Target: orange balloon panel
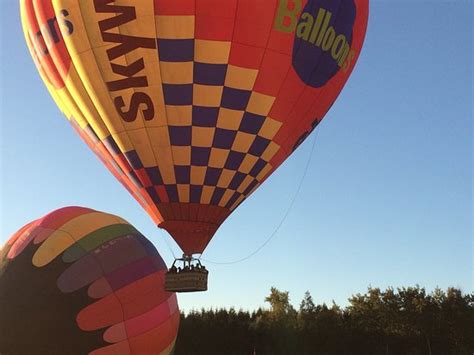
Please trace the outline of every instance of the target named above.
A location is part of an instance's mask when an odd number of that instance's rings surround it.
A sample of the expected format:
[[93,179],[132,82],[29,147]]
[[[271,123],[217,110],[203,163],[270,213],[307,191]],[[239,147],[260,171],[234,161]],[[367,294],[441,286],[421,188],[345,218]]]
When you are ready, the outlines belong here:
[[134,1],[86,0],[22,0],[22,19],[27,43],[41,75],[56,102],[82,137],[156,222],[170,233],[186,254],[202,252],[222,222],[248,196],[281,164],[320,122],[337,97],[348,78],[359,56],[366,30],[369,0],[146,0]]

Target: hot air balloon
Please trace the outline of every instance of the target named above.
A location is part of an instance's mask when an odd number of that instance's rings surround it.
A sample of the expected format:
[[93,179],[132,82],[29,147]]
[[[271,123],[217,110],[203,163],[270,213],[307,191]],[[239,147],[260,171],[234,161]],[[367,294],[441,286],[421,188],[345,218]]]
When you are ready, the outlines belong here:
[[164,291],[166,265],[153,245],[131,225],[120,217],[80,207],[67,207],[55,211],[26,225],[13,235],[0,251],[0,354],[89,354],[93,355],[148,354],[169,354],[173,352],[179,324],[179,313],[176,294]]
[[190,262],[193,254],[201,254],[221,224],[255,189],[265,181],[316,127],[337,98],[359,57],[365,35],[368,15],[368,0],[145,0],[136,1],[88,0],[21,0],[21,15],[26,41],[43,80],[57,104],[83,139],[140,204],[158,226],[168,231],[184,252],[184,260]]

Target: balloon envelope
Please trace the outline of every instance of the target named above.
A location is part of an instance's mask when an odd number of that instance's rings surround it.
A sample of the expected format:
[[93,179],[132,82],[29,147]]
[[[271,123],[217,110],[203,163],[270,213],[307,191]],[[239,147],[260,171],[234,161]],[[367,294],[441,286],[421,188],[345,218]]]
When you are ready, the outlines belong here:
[[0,354],[82,354],[102,355],[111,354],[172,354],[179,324],[179,312],[175,293],[164,292],[164,274],[167,270],[164,262],[152,244],[132,226],[119,217],[81,207],[67,207],[55,211],[26,225],[13,235],[0,251]]
[[222,222],[281,164],[321,121],[341,91],[359,56],[366,30],[369,0],[143,0],[139,1],[73,0],[21,0],[22,20],[27,43],[44,81],[56,102],[81,136],[160,227],[165,228],[187,254],[202,252]]

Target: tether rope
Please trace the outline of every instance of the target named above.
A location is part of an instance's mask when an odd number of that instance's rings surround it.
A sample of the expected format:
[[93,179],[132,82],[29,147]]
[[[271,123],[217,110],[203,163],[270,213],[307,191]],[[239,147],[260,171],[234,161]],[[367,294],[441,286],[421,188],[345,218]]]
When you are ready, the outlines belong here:
[[297,188],[291,201],[285,213],[280,221],[272,232],[262,244],[256,249],[253,252],[242,258],[231,261],[225,262],[219,262],[206,259],[202,258],[202,254],[198,259],[206,262],[211,264],[222,265],[229,265],[239,263],[244,261],[250,258],[255,255],[261,250],[272,240],[279,230],[284,223],[292,209],[301,189],[305,178],[309,170],[309,168],[315,148],[319,130],[317,127],[314,136],[312,146],[304,171]]
[[174,259],[176,259],[176,256],[172,248],[167,239],[169,237],[167,236],[166,236],[163,230],[164,229],[158,228],[160,232],[161,233],[164,240],[169,250],[173,256]]

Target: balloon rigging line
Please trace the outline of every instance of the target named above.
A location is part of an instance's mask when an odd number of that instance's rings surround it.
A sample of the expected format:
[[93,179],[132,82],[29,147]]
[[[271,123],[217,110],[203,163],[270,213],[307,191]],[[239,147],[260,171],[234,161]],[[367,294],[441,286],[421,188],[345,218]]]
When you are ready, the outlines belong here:
[[205,259],[200,256],[198,259],[206,262],[211,264],[222,265],[229,265],[239,263],[248,259],[249,259],[260,251],[270,242],[280,229],[284,223],[292,209],[295,203],[300,191],[306,176],[309,170],[310,163],[315,149],[319,129],[316,130],[313,141],[311,150],[302,176],[300,180],[299,184],[287,209],[281,220],[273,231],[261,245],[250,254],[242,258],[236,260],[225,262],[218,262],[210,260]]
[[173,256],[174,259],[176,259],[176,256],[171,246],[168,241],[168,239],[164,232],[161,228],[158,228],[160,232],[162,235],[162,239],[164,239],[164,240],[166,244],[166,245]]

